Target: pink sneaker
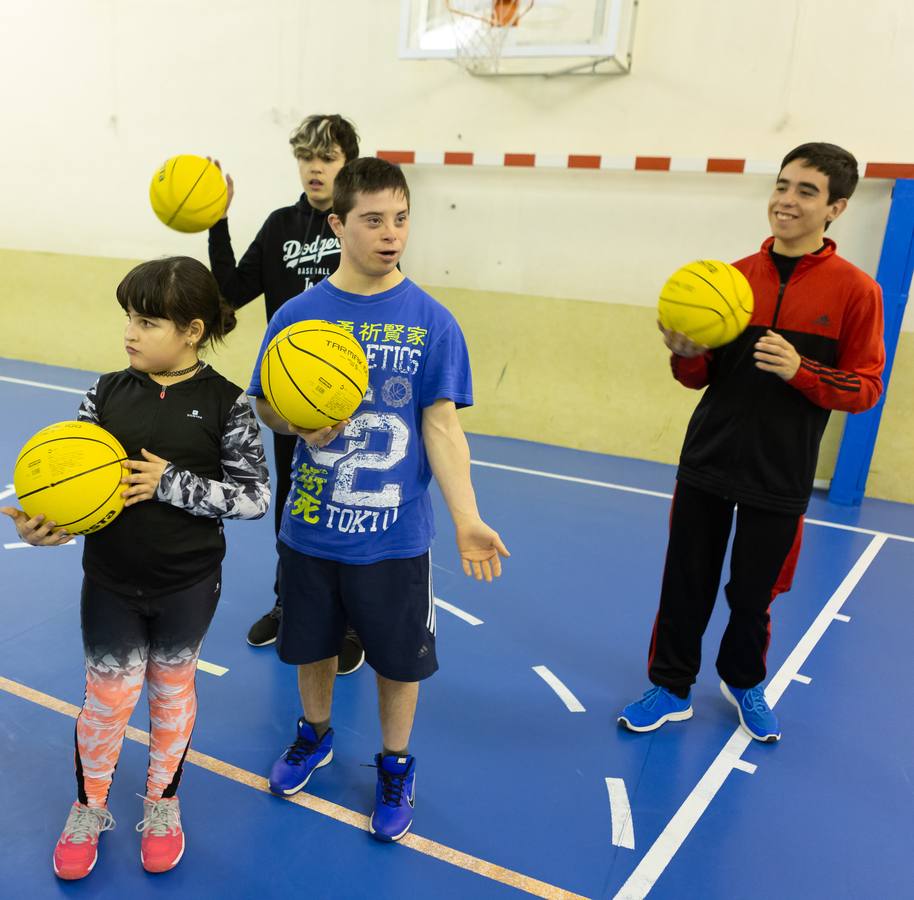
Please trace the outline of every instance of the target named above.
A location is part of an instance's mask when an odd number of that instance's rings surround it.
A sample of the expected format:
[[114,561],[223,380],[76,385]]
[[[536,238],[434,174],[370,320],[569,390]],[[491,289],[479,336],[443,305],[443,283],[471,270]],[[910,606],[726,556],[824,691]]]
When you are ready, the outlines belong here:
[[160,873],[168,871],[176,866],[182,857],[185,847],[185,839],[181,824],[179,802],[177,797],[152,801],[144,797],[144,820],[136,825],[136,830],[143,833],[141,848],[141,862],[146,871],[152,873]]
[[94,808],[75,802],[71,808],[65,826],[54,851],[53,862],[55,874],[62,879],[73,880],[84,878],[91,872],[98,858],[98,843],[101,832],[113,829],[115,825],[115,820],[107,808]]

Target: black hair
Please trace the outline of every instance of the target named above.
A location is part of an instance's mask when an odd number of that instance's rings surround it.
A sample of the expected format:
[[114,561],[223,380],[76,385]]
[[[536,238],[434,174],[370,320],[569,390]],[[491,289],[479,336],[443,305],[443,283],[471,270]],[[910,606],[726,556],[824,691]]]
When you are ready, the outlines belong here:
[[169,319],[180,329],[186,329],[195,318],[204,322],[204,334],[198,346],[221,340],[236,326],[235,311],[221,295],[215,278],[205,265],[193,258],[178,256],[144,262],[133,268],[118,285],[116,292],[118,302],[125,311],[131,309],[144,317]]
[[408,208],[410,203],[409,189],[405,176],[399,167],[379,158],[371,157],[363,157],[348,163],[340,170],[335,179],[333,189],[333,211],[344,223],[348,213],[355,207],[357,194],[374,194],[389,190],[404,197]]
[[809,142],[796,147],[785,156],[781,164],[781,170],[792,161],[801,160],[808,166],[814,168],[827,176],[829,181],[829,191],[828,204],[834,203],[837,199],[849,199],[853,194],[859,180],[859,170],[856,158],[848,151],[835,144],[820,142]]

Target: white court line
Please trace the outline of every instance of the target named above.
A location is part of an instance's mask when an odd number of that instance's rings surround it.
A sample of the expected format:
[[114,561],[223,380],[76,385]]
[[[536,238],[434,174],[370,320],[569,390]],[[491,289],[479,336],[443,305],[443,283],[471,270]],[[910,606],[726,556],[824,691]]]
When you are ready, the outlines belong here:
[[748,774],[754,774],[757,769],[757,765],[748,762],[740,758],[733,762],[733,768],[744,772]]
[[812,681],[811,677],[797,673],[793,675],[793,680],[808,686]]
[[482,461],[473,459],[470,464],[484,467],[497,469],[552,479],[611,489],[620,491],[651,496],[668,499],[672,499],[672,494],[627,486],[623,485],[541,471]]
[[7,484],[4,489],[0,493],[0,500],[2,500],[14,494],[15,494],[15,489],[13,484]]
[[197,664],[197,669],[216,676],[222,676],[230,670],[225,667],[198,659]]
[[851,621],[851,617],[843,614],[837,614],[833,617],[837,620],[846,623]]
[[555,676],[547,666],[540,665],[532,667],[534,672],[540,676],[555,692],[566,706],[570,712],[586,712],[583,706],[562,681]]
[[484,621],[437,597],[433,597],[435,606],[440,608],[465,621],[471,625],[476,626],[483,624]]
[[[667,499],[672,499],[673,493],[655,491],[606,482],[572,476],[563,475],[536,470],[482,461],[473,459],[470,464],[474,465],[569,482]],[[854,526],[814,519],[804,519],[803,523],[874,536],[884,536],[890,539],[906,542],[914,543],[914,537]]]
[[15,378],[4,376],[0,376],[0,381],[58,391],[82,395],[86,395],[86,389],[78,389]]
[[[615,900],[643,900],[652,888],[718,792],[729,774],[735,768],[742,768],[742,754],[753,740],[741,728],[737,728],[685,801],[676,812],[615,896]],[[874,537],[770,682],[764,694],[770,706],[774,707],[821,638],[838,611],[859,582],[887,539],[884,534]]]
[[605,781],[609,797],[612,827],[612,844],[618,846],[629,849],[635,849],[634,831],[630,805],[624,781],[620,778],[612,778],[606,777]]
[[[26,542],[16,542],[12,543],[3,543],[3,549],[7,550],[26,549],[36,549],[35,545],[30,544]],[[62,547],[69,546],[76,546],[76,540],[71,540],[65,543],[57,545]]]

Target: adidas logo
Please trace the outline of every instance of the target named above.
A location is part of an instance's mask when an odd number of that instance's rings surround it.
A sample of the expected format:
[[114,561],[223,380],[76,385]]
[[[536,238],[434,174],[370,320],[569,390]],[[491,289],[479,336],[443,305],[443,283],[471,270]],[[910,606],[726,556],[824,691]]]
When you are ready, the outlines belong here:
[[827,314],[823,314],[815,320],[814,324],[821,326],[826,327],[831,324],[831,320]]

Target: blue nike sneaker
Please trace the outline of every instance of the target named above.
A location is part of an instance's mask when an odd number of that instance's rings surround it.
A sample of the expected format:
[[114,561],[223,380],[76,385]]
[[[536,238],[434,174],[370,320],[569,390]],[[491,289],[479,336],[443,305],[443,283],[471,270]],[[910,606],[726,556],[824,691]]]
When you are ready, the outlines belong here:
[[655,685],[646,692],[641,699],[624,707],[617,721],[633,732],[646,732],[656,730],[668,721],[682,721],[692,718],[691,693],[684,700],[663,687]]
[[376,804],[369,823],[369,831],[376,839],[387,842],[400,840],[407,832],[411,826],[413,816],[415,799],[415,758],[411,755],[401,757],[377,754],[375,759],[378,775],[376,790]]
[[727,685],[722,679],[720,686],[724,697],[737,708],[741,726],[754,739],[761,742],[775,742],[780,740],[781,736],[778,720],[766,701],[763,690],[760,685],[747,689],[740,689]]
[[332,749],[333,731],[331,727],[319,741],[312,726],[302,716],[297,723],[297,739],[289,746],[272,766],[269,778],[269,786],[272,793],[282,796],[289,796],[303,789],[315,770],[330,763],[333,755]]

